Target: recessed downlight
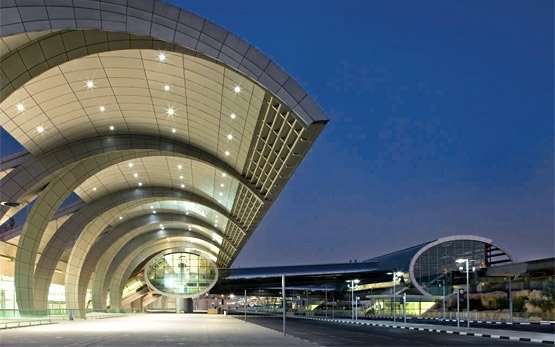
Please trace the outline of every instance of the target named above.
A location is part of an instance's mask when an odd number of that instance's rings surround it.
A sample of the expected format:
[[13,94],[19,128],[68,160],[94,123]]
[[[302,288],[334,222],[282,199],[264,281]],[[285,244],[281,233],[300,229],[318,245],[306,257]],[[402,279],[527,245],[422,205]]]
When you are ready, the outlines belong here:
[[45,129],[44,128],[43,126],[37,126],[36,130],[37,130],[38,133],[43,133]]
[[185,184],[181,184],[181,186],[180,184],[181,188],[185,188]]
[[85,83],[85,84],[87,88],[87,89],[91,89],[95,87],[95,82],[92,80],[87,80]]
[[236,118],[236,114],[235,113],[231,113],[230,116],[231,119],[235,119]]
[[138,185],[140,187],[144,184],[141,182],[139,182]]
[[167,59],[167,57],[165,53],[164,52],[160,52],[158,55],[158,60],[161,62],[165,62]]
[[177,166],[178,170],[180,170],[184,167],[180,164]]
[[224,177],[226,177],[228,175],[224,172],[222,172],[221,176]]
[[100,112],[104,112],[106,110],[105,106],[100,106],[99,109]]
[[25,107],[22,103],[18,103],[16,106],[18,112],[22,112],[25,111]]
[[230,152],[228,151],[226,151],[224,152],[225,156],[229,156],[230,154]]
[[176,133],[176,129],[174,128],[172,128],[171,131],[172,133]]
[[176,115],[175,114],[175,109],[171,107],[167,107],[169,108],[165,109],[167,115],[170,116]]
[[112,125],[110,125],[109,128],[110,131],[114,131],[115,129],[116,128]]
[[131,168],[135,165],[131,162],[129,164],[128,162],[128,167]]
[[97,191],[97,188],[95,187],[92,188],[93,191]]
[[163,89],[164,87],[164,91],[170,91],[170,86],[168,85],[164,85]]
[[228,140],[232,140],[233,139],[233,135],[232,134],[228,134],[227,137]]
[[241,92],[241,87],[238,85],[236,85],[233,90],[235,90],[233,91],[237,94]]
[[138,177],[138,173],[134,173],[133,175],[135,179],[136,178]]

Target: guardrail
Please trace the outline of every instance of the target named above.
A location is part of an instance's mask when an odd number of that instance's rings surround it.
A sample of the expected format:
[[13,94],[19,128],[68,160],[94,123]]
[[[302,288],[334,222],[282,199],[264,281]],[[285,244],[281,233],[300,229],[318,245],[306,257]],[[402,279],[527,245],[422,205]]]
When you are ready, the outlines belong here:
[[20,320],[4,321],[0,321],[0,330],[5,329],[17,328],[41,325],[52,324],[56,324],[50,319],[40,319],[38,320]]

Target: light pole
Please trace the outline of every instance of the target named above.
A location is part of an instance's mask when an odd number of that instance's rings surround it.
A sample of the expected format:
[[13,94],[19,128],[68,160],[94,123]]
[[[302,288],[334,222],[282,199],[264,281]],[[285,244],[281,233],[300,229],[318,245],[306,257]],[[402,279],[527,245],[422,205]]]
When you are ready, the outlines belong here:
[[467,328],[469,328],[470,315],[469,310],[469,294],[470,290],[469,283],[469,272],[471,271],[475,272],[475,267],[469,268],[469,264],[470,260],[467,258],[463,258],[465,259],[457,259],[456,262],[458,264],[465,264],[465,266],[460,266],[458,270],[466,272],[466,292],[467,312]]
[[392,275],[393,287],[393,321],[396,322],[396,310],[395,306],[396,302],[396,281],[397,279],[402,277],[403,276],[403,272],[398,272],[392,271],[394,272],[389,272],[386,274],[391,275]]
[[[443,278],[442,280],[438,280],[438,283],[441,288],[442,286],[442,306],[443,320],[447,319],[446,318],[445,309],[445,281]],[[442,282],[439,282],[440,281]]]
[[359,283],[361,281],[358,279],[355,279],[351,280],[346,280],[346,282],[350,284],[351,292],[351,307],[352,319],[355,320],[355,313],[354,294],[354,285]]

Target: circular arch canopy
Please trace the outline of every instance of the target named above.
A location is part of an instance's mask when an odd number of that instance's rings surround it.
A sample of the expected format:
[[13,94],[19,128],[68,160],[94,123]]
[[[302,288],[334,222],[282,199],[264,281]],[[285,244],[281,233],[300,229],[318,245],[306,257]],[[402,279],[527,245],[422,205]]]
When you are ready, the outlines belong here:
[[[0,30],[0,124],[26,151],[13,160],[2,160],[0,183],[2,187],[0,217],[10,216],[21,207],[37,199],[21,232],[15,264],[15,280],[18,305],[22,314],[35,308],[35,268],[39,247],[55,234],[45,232],[46,227],[65,199],[75,192],[87,207],[100,197],[124,189],[142,189],[163,184],[173,189],[193,192],[212,202],[216,212],[229,214],[237,223],[220,224],[222,237],[215,260],[217,267],[228,267],[271,206],[326,124],[328,119],[308,94],[285,72],[258,50],[231,33],[196,15],[164,3],[145,0],[119,5],[104,0],[73,3],[52,1],[45,5],[20,5],[16,2],[2,2]],[[123,207],[119,221],[100,215],[89,222],[88,229],[125,223],[126,211]],[[80,251],[86,256],[102,233],[91,231],[92,239],[79,240]],[[65,278],[78,275],[79,269],[70,266]],[[66,246],[73,247],[75,243],[65,242]],[[195,242],[187,242],[194,249]]]

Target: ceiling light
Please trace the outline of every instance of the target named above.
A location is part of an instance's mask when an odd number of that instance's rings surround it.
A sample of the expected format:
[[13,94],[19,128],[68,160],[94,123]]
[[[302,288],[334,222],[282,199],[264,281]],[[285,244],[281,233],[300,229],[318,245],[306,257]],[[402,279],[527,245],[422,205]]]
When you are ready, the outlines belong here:
[[95,191],[98,189],[95,187],[94,186],[92,190]]
[[164,225],[162,224],[159,225],[160,229],[164,230],[162,229],[164,229]]
[[112,125],[110,125],[109,128],[110,131],[114,131],[115,129],[116,128]]
[[121,220],[124,218],[121,216],[118,218]]
[[128,164],[129,169],[130,168],[134,166],[135,165],[131,162],[129,163]]
[[186,215],[189,215],[189,211],[186,211]]
[[241,92],[241,87],[238,85],[237,84],[234,88],[234,92],[237,94]]
[[165,53],[161,52],[158,55],[158,59],[161,63],[162,62],[166,61],[167,58]]
[[85,83],[87,88],[90,89],[94,88],[95,86],[94,81],[92,80],[87,80]]
[[228,175],[224,172],[222,172],[221,176],[224,177],[226,177]]
[[100,106],[99,109],[100,112],[104,112],[105,110],[105,106]]
[[222,203],[221,200],[216,200],[219,201],[217,202],[221,204]]
[[44,131],[44,127],[42,126],[38,126],[36,129],[38,133],[43,133]]
[[223,193],[221,192],[218,193],[220,194],[218,195],[223,196]]
[[225,156],[229,156],[230,154],[230,152],[229,151],[225,151]]
[[16,105],[18,112],[22,112],[25,111],[25,106],[21,103],[19,103]]
[[154,208],[151,204],[150,209],[154,209]]
[[155,214],[156,214],[156,210],[153,210],[152,213]]
[[166,114],[169,116],[173,116],[175,114],[175,110],[171,107],[166,108],[168,109],[164,109],[166,110]]
[[235,113],[231,113],[230,117],[231,119],[235,119],[236,118],[236,114]]
[[140,187],[143,185],[142,182],[139,182],[138,185]]
[[171,131],[172,133],[176,133],[176,129],[174,128],[172,128]]
[[138,173],[134,173],[133,175],[136,179],[138,177]]
[[223,182],[222,184],[221,182],[220,187],[222,187],[223,189],[224,185]]
[[178,170],[181,170],[182,169],[182,165],[180,164],[177,166]]
[[185,184],[181,184],[181,188],[185,188]]
[[179,177],[180,181],[181,180],[185,177],[181,175]]
[[169,91],[170,90],[170,86],[168,85],[164,85],[164,91]]
[[228,140],[232,140],[233,138],[232,134],[228,134],[227,137]]
[[191,231],[191,226],[188,226],[188,230]]

